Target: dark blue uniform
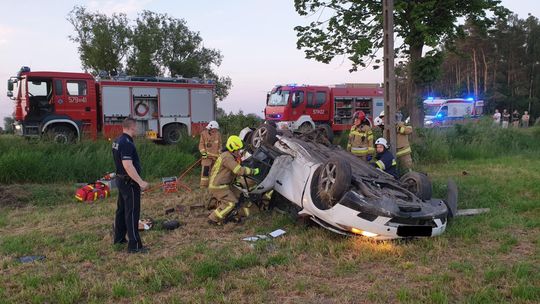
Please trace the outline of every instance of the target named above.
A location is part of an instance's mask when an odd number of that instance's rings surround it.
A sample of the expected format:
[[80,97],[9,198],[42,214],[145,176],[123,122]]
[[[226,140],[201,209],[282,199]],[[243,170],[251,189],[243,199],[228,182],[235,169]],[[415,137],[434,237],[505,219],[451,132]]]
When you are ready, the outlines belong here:
[[396,178],[397,180],[398,176],[397,163],[394,157],[390,151],[386,149],[385,149],[383,153],[377,153],[375,157],[375,162],[372,163],[374,166],[390,174]]
[[[141,249],[143,246],[138,230],[138,224],[140,216],[140,197],[141,193],[139,185],[132,180],[128,175],[122,163],[122,160],[131,160],[136,170],[140,176],[141,170],[140,162],[133,140],[129,135],[124,133],[115,140],[112,145],[112,152],[116,168],[116,181],[119,192],[115,219],[114,234],[114,243],[128,243],[128,250],[134,250]],[[126,233],[128,241],[126,240]]]

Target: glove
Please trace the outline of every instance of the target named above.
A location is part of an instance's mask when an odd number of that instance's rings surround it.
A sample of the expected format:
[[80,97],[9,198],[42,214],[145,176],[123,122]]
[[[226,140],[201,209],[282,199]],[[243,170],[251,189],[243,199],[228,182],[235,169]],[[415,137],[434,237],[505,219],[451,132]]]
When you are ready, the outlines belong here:
[[367,155],[367,158],[366,158],[369,163],[372,159],[372,155]]
[[206,152],[202,152],[201,154],[203,159],[206,159],[207,157],[207,153]]
[[255,168],[254,170],[253,168],[253,175],[258,175],[260,173],[260,169],[259,168]]

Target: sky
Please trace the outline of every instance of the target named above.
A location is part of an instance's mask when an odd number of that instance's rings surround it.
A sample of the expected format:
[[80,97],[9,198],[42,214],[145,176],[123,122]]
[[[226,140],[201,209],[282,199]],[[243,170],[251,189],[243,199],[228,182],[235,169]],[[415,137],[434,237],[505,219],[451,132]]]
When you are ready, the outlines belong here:
[[[229,0],[225,1],[211,0],[186,1],[144,0],[101,0],[77,1],[57,0],[53,1],[29,0],[24,1],[0,0],[0,7],[9,9],[9,14],[4,13],[0,19],[0,126],[4,127],[2,117],[12,115],[14,102],[5,96],[7,79],[17,73],[21,66],[29,66],[34,71],[41,70],[75,72],[82,71],[77,46],[67,38],[75,32],[66,17],[74,5],[82,5],[93,11],[97,10],[106,14],[121,12],[134,19],[141,10],[149,10],[184,19],[191,30],[200,32],[206,47],[219,49],[224,57],[221,66],[217,68],[218,74],[231,77],[233,85],[228,97],[217,105],[229,112],[242,111],[261,115],[265,105],[266,94],[277,84],[293,83],[319,85],[330,85],[342,83],[383,83],[382,69],[376,70],[369,68],[349,74],[350,63],[344,58],[340,57],[327,64],[305,59],[304,53],[296,48],[295,26],[307,24],[314,19],[300,16],[295,12],[293,0]],[[540,7],[535,0],[503,0],[502,4],[525,19],[528,13],[540,18]]]

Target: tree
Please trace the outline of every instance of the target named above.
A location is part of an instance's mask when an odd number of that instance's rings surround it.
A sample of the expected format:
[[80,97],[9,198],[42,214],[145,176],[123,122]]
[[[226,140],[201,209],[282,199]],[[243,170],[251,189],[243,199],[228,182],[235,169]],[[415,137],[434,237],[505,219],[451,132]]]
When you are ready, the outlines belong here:
[[13,126],[14,122],[14,118],[12,117],[4,117],[4,132],[7,133],[13,133],[14,131]]
[[[485,11],[491,11],[494,15],[503,16],[508,11],[499,5],[500,0],[458,0],[450,1],[428,0],[396,0],[394,13],[395,33],[403,39],[403,44],[397,46],[396,54],[408,60],[408,90],[411,96],[407,102],[413,125],[418,126],[422,124],[423,111],[421,106],[421,96],[426,86],[438,78],[443,58],[441,54],[441,42],[448,38],[456,37],[460,28],[457,22],[458,18],[465,17],[480,25],[487,25],[491,22]],[[360,67],[365,67],[373,63],[379,63],[378,52],[383,45],[382,28],[382,1],[314,0],[295,0],[295,8],[300,15],[317,14],[329,18],[313,21],[309,25],[295,27],[298,39],[297,47],[305,51],[306,57],[327,63],[337,56],[346,56],[354,64],[351,71],[355,71]],[[425,54],[424,47],[432,48]]]
[[68,16],[68,21],[73,25],[76,35],[69,36],[70,40],[79,44],[78,49],[83,68],[96,75],[102,70],[107,72],[112,75],[117,75],[120,71],[124,70],[124,60],[130,47],[129,40],[131,36],[131,30],[128,25],[128,20],[125,14],[114,14],[110,17],[96,12],[94,13],[88,12],[83,6],[75,6]]
[[197,78],[214,81],[216,85],[216,95],[219,100],[225,99],[232,84],[230,77],[219,77],[213,68],[220,66],[223,58],[219,50],[203,47],[203,40],[199,33],[190,30],[183,19],[174,18],[166,14],[160,14],[145,10],[139,14],[135,21],[131,23],[124,14],[114,14],[110,17],[102,14],[89,12],[83,7],[76,6],[69,15],[68,19],[75,29],[77,35],[69,36],[71,40],[79,44],[79,52],[83,66],[96,76],[102,69],[114,75],[121,71],[126,71],[130,74],[145,76],[181,76],[187,78]]

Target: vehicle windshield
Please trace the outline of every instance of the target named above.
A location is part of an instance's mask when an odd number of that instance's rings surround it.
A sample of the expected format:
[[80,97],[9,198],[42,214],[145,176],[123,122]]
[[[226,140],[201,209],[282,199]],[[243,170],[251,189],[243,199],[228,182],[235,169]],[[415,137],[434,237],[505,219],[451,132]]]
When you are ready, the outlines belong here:
[[271,106],[282,106],[287,105],[290,91],[285,91],[279,90],[271,94],[268,100],[268,105]]
[[440,108],[440,106],[438,105],[434,106],[426,106],[424,107],[425,115],[428,116],[435,116]]

